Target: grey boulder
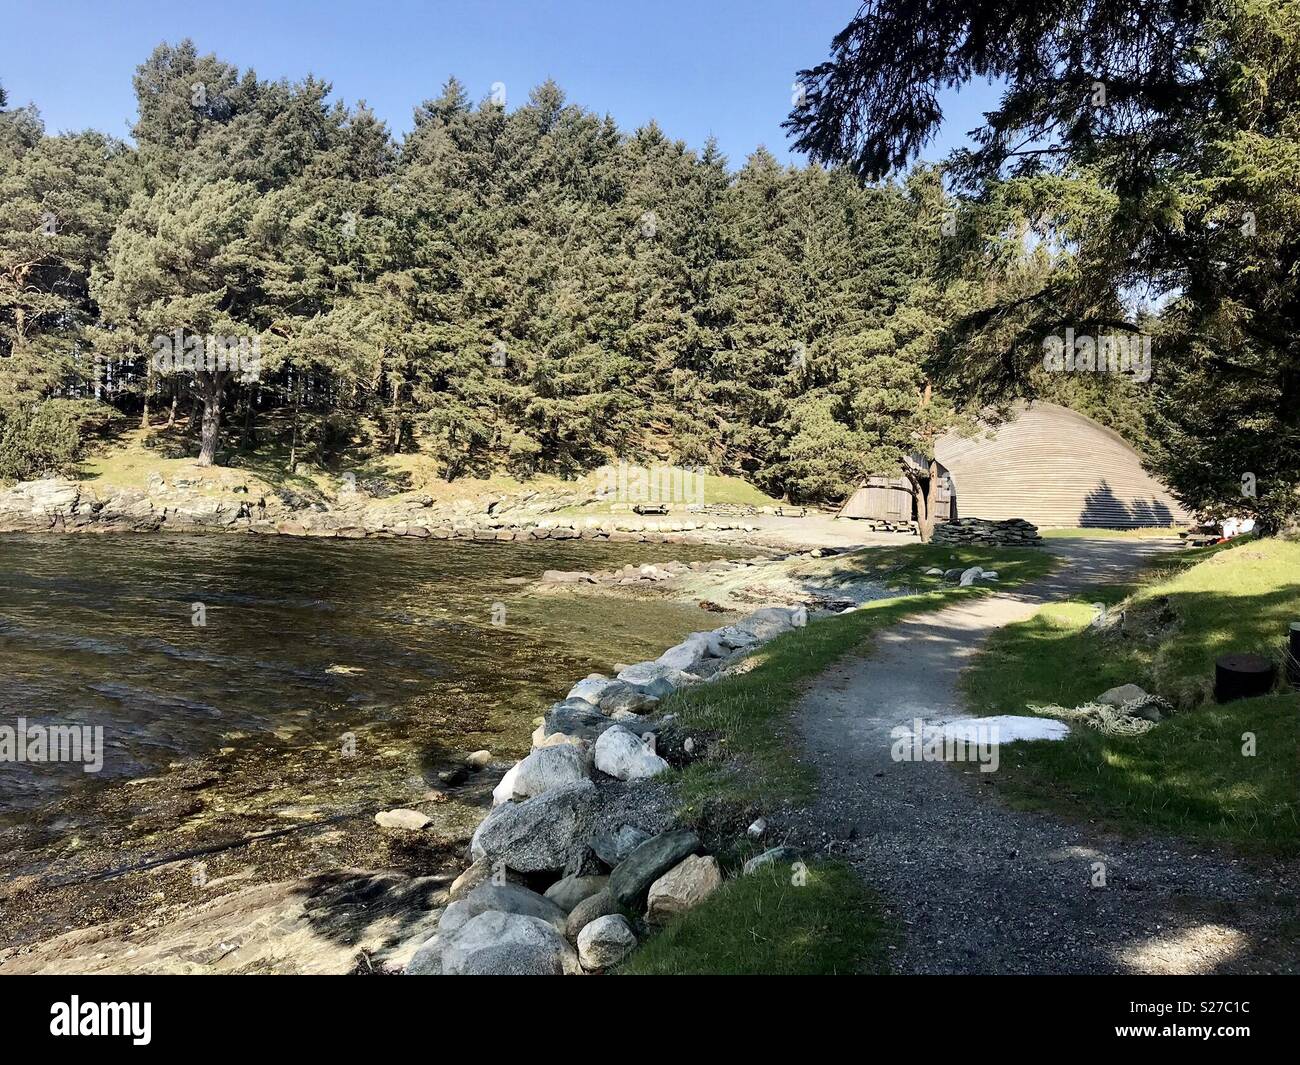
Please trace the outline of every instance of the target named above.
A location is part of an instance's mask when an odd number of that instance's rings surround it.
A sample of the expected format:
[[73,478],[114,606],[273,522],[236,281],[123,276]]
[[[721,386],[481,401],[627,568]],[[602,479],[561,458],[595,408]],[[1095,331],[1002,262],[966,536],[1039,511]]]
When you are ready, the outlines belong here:
[[592,839],[590,845],[598,858],[608,866],[612,868],[622,862],[632,850],[642,843],[651,838],[650,834],[632,825],[624,824],[614,828],[599,832]]
[[489,910],[474,917],[445,937],[440,936],[441,967],[443,975],[567,975],[580,973],[581,969],[576,953],[564,937],[548,923],[535,917]]
[[570,875],[563,878],[546,889],[545,898],[555,904],[568,915],[580,902],[606,889],[609,877],[600,875]]
[[628,781],[644,779],[655,776],[669,768],[668,763],[654,752],[653,747],[637,735],[620,724],[605,731],[597,740],[593,749],[595,767],[600,771],[619,780]]
[[531,798],[555,789],[576,783],[588,778],[588,758],[582,749],[570,744],[562,744],[535,749],[513,769],[512,798],[521,799]]
[[476,859],[486,856],[494,861],[499,860],[510,868],[523,873],[560,870],[564,868],[572,852],[588,838],[597,790],[589,779],[558,788],[520,803],[506,803],[495,807],[475,831],[471,840],[471,858]]
[[470,891],[460,900],[451,902],[445,909],[438,927],[440,936],[453,932],[479,914],[491,911],[534,917],[544,921],[559,931],[564,931],[568,914],[554,901],[526,888],[515,884],[486,881]]
[[600,971],[622,962],[636,947],[637,939],[627,919],[621,914],[611,914],[596,918],[584,927],[577,936],[577,950],[580,963],[585,971]]
[[622,906],[631,909],[637,909],[652,883],[700,848],[700,840],[693,831],[678,830],[653,837],[634,848],[611,873],[609,891],[614,900]]

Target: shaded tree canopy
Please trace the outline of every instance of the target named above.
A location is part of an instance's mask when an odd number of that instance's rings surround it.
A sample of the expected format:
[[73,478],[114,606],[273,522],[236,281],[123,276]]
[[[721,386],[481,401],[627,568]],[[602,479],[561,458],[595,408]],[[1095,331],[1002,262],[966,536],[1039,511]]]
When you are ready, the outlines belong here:
[[[1293,0],[1180,0],[1156,5],[1128,0],[963,0],[924,3],[872,0],[834,40],[829,60],[804,72],[807,99],[787,120],[797,147],[866,176],[905,165],[939,128],[939,92],[988,77],[1002,94],[968,148],[954,153],[944,170],[953,189],[963,194],[955,240],[945,249],[945,272],[995,285],[1000,291],[953,324],[945,367],[968,393],[989,400],[1043,388],[1041,342],[1056,330],[1147,332],[1154,338],[1154,374],[1144,397],[1157,471],[1194,506],[1251,512],[1273,528],[1300,510],[1300,302],[1294,265],[1300,233],[1300,185],[1293,179],[1300,142],[1300,5]],[[1243,495],[1241,483],[1248,472],[1259,486],[1257,496]],[[1035,255],[1049,268],[1027,273],[1022,264]]]

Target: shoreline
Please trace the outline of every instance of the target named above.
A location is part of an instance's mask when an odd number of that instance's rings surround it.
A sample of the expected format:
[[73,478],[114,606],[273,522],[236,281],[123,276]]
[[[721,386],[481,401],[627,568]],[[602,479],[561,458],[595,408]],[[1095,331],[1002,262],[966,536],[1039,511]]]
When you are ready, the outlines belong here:
[[[205,884],[187,884],[195,862],[177,857],[116,887],[96,888],[105,866],[130,864],[106,860],[88,874],[86,888],[45,884],[47,875],[9,883],[0,899],[0,910],[41,905],[51,917],[41,937],[5,948],[0,971],[59,967],[61,952],[103,938],[133,944],[136,935],[122,928],[136,928],[149,941],[151,927],[175,929],[153,933],[156,942],[185,934],[219,934],[225,921],[249,919],[241,907],[266,904],[272,894],[279,904],[321,887],[328,899],[353,888],[328,882],[330,873],[292,875],[294,847],[304,847],[309,858],[322,851],[332,856],[327,866],[348,871],[349,885],[387,876],[421,893],[424,911],[446,902],[444,892],[465,863],[463,853],[493,789],[515,760],[503,761],[495,751],[490,766],[465,785],[442,790],[432,786],[417,806],[435,814],[440,826],[420,839],[375,828],[367,815],[375,810],[411,806],[413,797],[397,785],[404,765],[428,744],[413,741],[430,727],[413,714],[397,731],[408,735],[366,745],[389,753],[397,773],[368,773],[363,792],[366,809],[351,816],[351,824],[314,823],[311,798],[331,772],[324,745],[270,750],[263,737],[249,736],[218,753],[188,760],[159,775],[115,783],[113,803],[133,802],[151,811],[158,844],[140,837],[124,853],[148,852],[157,858],[209,842],[230,843],[229,833],[205,831],[208,815],[197,806],[218,775],[217,795],[240,794],[243,787],[255,791],[263,774],[295,805],[287,811],[268,810],[257,824],[258,837],[279,822],[296,836],[256,838],[257,869],[240,868],[240,848],[203,857]],[[581,588],[537,579],[527,590],[537,595],[613,595],[632,603],[652,598],[692,603],[699,582],[754,581],[760,571],[771,576],[816,555],[808,551],[795,560],[716,560],[712,563],[659,563],[636,567],[639,576],[627,584],[582,582]],[[527,731],[520,727],[519,742],[481,737],[505,751],[529,752]],[[153,906],[141,898],[122,911],[121,892],[129,898],[152,886],[163,901]],[[387,888],[376,896],[376,904],[407,895]],[[446,750],[444,761],[449,768],[464,754]],[[313,765],[302,764],[304,753],[318,747]],[[739,607],[709,616],[716,625]],[[301,775],[297,785],[275,764]],[[289,880],[276,880],[276,869],[291,873]],[[640,577],[641,569],[658,571],[656,578]],[[178,837],[170,826],[186,826]]]
[[628,513],[556,514],[549,510],[530,511],[530,496],[495,498],[474,505],[438,503],[428,494],[414,494],[397,499],[370,498],[357,493],[328,502],[309,501],[290,492],[265,492],[236,475],[223,481],[214,495],[186,479],[167,487],[160,478],[147,490],[104,486],[102,493],[91,482],[54,478],[22,482],[0,491],[0,534],[49,534],[92,535],[166,533],[241,533],[249,535],[333,539],[400,539],[475,542],[535,542],[581,540],[603,543],[647,543],[791,549],[916,542],[914,533],[878,531],[871,526],[819,512],[796,518],[756,512],[738,517],[733,505],[690,505],[661,516],[644,517]]

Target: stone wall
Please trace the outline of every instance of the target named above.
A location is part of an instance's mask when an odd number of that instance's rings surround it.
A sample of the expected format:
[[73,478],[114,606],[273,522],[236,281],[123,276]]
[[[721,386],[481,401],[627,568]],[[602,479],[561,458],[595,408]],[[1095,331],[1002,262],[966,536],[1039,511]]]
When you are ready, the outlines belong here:
[[967,517],[944,522],[935,526],[932,538],[933,543],[952,545],[972,544],[1010,547],[1040,545],[1042,541],[1036,526],[1022,519],[1011,519],[995,521],[973,517]]

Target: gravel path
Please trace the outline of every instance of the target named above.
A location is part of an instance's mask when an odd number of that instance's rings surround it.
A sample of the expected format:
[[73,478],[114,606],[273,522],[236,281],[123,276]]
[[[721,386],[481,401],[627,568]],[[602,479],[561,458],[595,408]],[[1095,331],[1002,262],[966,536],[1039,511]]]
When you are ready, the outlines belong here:
[[[1163,541],[1051,540],[1064,562],[1053,576],[1005,595],[987,597],[908,620],[879,635],[871,656],[844,660],[825,674],[797,708],[808,757],[820,772],[819,796],[813,808],[790,815],[783,827],[792,839],[812,851],[846,860],[881,894],[903,932],[891,955],[894,971],[905,973],[1180,973],[1300,971],[1296,948],[1299,870],[1294,862],[1253,862],[1165,839],[1125,839],[1045,815],[1017,812],[978,792],[991,774],[963,774],[936,762],[893,762],[891,728],[963,713],[957,679],[990,632],[1092,584],[1120,580],[1146,556],[1171,547]],[[1091,886],[1097,862],[1105,864],[1106,888]]]

